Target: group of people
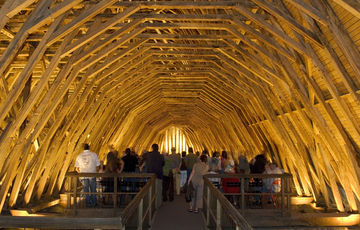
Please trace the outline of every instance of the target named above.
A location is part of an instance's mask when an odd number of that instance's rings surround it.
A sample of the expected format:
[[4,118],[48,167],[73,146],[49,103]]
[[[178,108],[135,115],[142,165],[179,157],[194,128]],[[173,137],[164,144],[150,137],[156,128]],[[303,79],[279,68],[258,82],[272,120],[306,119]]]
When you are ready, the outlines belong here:
[[[196,213],[202,208],[203,184],[203,175],[210,173],[217,173],[221,174],[226,173],[264,173],[275,174],[283,172],[273,163],[269,164],[263,154],[259,154],[249,163],[244,155],[240,155],[236,164],[231,155],[224,151],[220,153],[216,151],[212,153],[212,157],[209,156],[209,152],[205,149],[200,155],[199,151],[195,153],[191,147],[188,150],[188,154],[184,151],[182,154],[176,153],[176,148],[171,148],[171,153],[164,152],[160,153],[158,144],[153,144],[150,152],[144,151],[140,157],[128,147],[123,157],[119,158],[117,152],[113,151],[107,154],[105,167],[100,161],[96,153],[89,151],[89,144],[84,144],[84,151],[77,156],[75,163],[75,171],[83,173],[93,173],[97,172],[112,173],[155,173],[157,178],[156,183],[157,191],[156,208],[160,207],[162,202],[173,201],[175,191],[178,196],[185,188],[192,187],[191,200],[188,211]],[[96,179],[91,177],[82,177],[80,179],[83,185],[83,192],[96,193]],[[86,206],[91,207],[96,206],[97,202],[95,194],[86,194]],[[114,182],[112,178],[109,179],[103,178],[105,185],[105,192],[114,192]],[[226,187],[226,183],[222,181],[218,181],[219,187],[224,193],[228,192]],[[268,179],[264,181],[265,186],[261,185],[261,189],[265,188],[269,189],[268,185],[273,182]],[[125,182],[129,186],[134,186],[133,178],[129,178]]]

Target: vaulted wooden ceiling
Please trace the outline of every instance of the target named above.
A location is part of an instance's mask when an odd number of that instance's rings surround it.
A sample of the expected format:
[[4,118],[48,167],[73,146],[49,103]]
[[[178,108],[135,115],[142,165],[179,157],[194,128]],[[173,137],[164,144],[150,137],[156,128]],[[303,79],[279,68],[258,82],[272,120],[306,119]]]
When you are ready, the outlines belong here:
[[266,151],[269,157],[294,175],[294,184],[299,195],[313,195],[317,201],[324,200],[326,207],[336,206],[339,211],[356,210],[360,196],[359,178],[360,116],[359,106],[360,68],[360,4],[355,0],[330,0],[308,1],[304,0],[180,1],[63,0],[2,0],[0,12],[0,88],[0,150],[1,187],[0,192],[0,209],[28,203],[44,197],[56,196],[62,187],[66,171],[72,168],[73,160],[81,149],[81,143],[86,142],[103,157],[110,148],[120,149],[137,145],[139,149],[148,148],[152,143],[161,141],[164,131],[173,126],[180,128],[187,139],[196,149],[227,150],[252,157],[261,151]]

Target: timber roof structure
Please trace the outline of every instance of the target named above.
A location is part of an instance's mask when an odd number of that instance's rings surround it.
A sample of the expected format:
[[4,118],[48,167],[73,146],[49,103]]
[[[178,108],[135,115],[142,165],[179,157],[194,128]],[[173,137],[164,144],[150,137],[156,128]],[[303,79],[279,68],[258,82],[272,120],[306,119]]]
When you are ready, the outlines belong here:
[[318,200],[323,197],[327,207],[334,206],[340,211],[357,211],[360,197],[359,168],[360,138],[360,3],[355,0],[214,0],[182,1],[62,0],[2,0],[0,11],[0,181],[0,209],[30,202],[59,193],[64,182],[65,173],[72,168],[75,157],[81,150],[81,143],[88,142],[102,159],[110,148],[119,150],[136,145],[140,149],[149,149],[152,143],[163,141],[167,128],[174,126],[179,128],[190,145],[199,151],[206,147],[211,151],[226,149],[235,155],[245,154],[249,159],[262,151],[293,175],[294,184],[298,195],[312,195]]

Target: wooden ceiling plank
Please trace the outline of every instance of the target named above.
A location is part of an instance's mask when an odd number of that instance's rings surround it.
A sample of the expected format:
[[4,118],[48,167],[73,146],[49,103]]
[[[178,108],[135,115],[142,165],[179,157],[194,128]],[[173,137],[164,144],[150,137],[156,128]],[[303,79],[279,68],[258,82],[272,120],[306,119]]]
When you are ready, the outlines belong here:
[[[96,15],[104,10],[109,6],[115,3],[118,0],[103,0],[98,3],[85,10],[77,17],[69,23],[59,29],[54,33],[52,35],[48,41],[48,45],[50,45],[54,43],[69,33],[73,30],[81,26],[82,25],[91,18],[92,18]],[[69,0],[70,2],[74,2],[73,0]],[[81,0],[76,0],[79,1]]]
[[[298,151],[288,134],[282,124],[280,120],[278,120],[277,116],[276,116],[274,111],[270,104],[265,102],[268,101],[268,100],[264,92],[256,88],[252,88],[256,93],[257,101],[259,105],[262,109],[265,115],[270,122],[269,123],[273,130],[273,134],[275,132],[282,141],[281,145],[286,148],[290,152],[294,153],[298,153]],[[304,191],[305,194],[309,194],[309,191],[307,186],[304,181],[304,177],[300,177],[300,183],[303,185],[298,187],[303,187]],[[303,171],[303,167],[298,169],[302,172]],[[301,176],[301,172],[297,175]],[[288,165],[289,163],[293,161],[288,161]],[[295,181],[294,179],[294,182],[296,185]]]
[[13,39],[15,35],[9,30],[5,28],[2,28],[0,32],[8,37],[8,38]]
[[[324,36],[320,36],[321,41],[322,40],[325,47],[324,50],[326,51],[327,55],[333,64],[333,66],[338,73],[351,96],[358,105],[360,105],[360,97],[358,93],[356,92],[357,88],[355,84],[353,83],[351,78],[348,74],[340,59],[327,40]],[[352,62],[354,67],[355,67],[354,71],[358,70],[357,71],[359,76],[360,76],[360,70],[355,66],[358,65],[352,61],[354,60],[349,60],[349,62]],[[343,40],[337,40],[337,44],[341,45],[338,43],[344,43],[345,39],[341,39]],[[314,30],[318,29],[315,24],[311,26],[315,29]],[[348,51],[349,47],[345,47],[346,51],[344,52]],[[335,32],[339,33],[341,32],[337,31]]]
[[20,49],[23,45],[27,38],[29,33],[29,29],[35,22],[39,14],[42,15],[41,12],[45,11],[51,2],[44,0],[40,0],[36,6],[36,7],[27,20],[22,26],[5,50],[2,54],[0,58],[0,75],[2,75],[8,67],[13,60]]
[[[58,129],[64,116],[67,114],[66,109],[68,110],[74,107],[69,106],[69,103],[72,103],[73,99],[71,98],[70,98],[63,107],[61,112],[59,113],[51,127],[46,135],[46,137],[43,141],[43,142],[40,146],[39,157],[38,155],[39,161],[38,165],[43,165],[44,162],[46,158],[46,151],[47,151],[53,136]],[[33,175],[29,183],[28,187],[24,196],[24,202],[29,203],[33,193],[33,190],[35,186],[35,184],[38,180],[41,173],[41,167],[38,167],[34,169]],[[64,40],[64,46],[67,44],[66,41],[67,40],[71,41],[72,34],[66,36],[70,38]],[[59,57],[60,55],[62,51],[63,50],[59,49],[59,55],[58,53]],[[84,90],[90,90],[90,86],[89,89],[87,88]],[[76,95],[77,94],[75,90],[74,95]],[[74,31],[73,35],[76,33]],[[71,121],[70,123],[67,124],[71,124]]]
[[300,53],[304,55],[309,56],[304,46],[300,44],[284,33],[276,28],[275,28],[269,23],[262,19],[258,17],[256,17],[256,15],[245,8],[238,5],[234,7],[238,12],[244,15],[250,19],[266,30],[274,36],[281,40],[290,47],[291,47]]
[[360,3],[358,1],[354,0],[333,0],[334,2],[345,9],[351,13],[356,17],[360,19]]
[[340,193],[336,180],[336,175],[331,166],[329,162],[329,159],[327,155],[320,144],[317,144],[317,148],[321,156],[321,157],[318,158],[322,160],[321,164],[325,165],[325,166],[329,181],[330,185],[337,207],[340,212],[344,212],[346,210],[345,209],[342,202]]
[[[274,78],[284,83],[284,84],[288,84],[280,77],[278,73],[277,73],[270,67],[265,64],[260,58],[256,57],[240,47],[233,42],[229,40],[225,40],[225,42],[235,49],[237,51],[247,57],[251,59],[256,63],[260,65],[260,68],[263,68],[265,72],[266,72]],[[276,62],[273,63],[276,64]]]
[[[333,37],[339,47],[345,56],[356,76],[360,78],[360,63],[359,65],[360,58],[360,54],[357,47],[354,42],[346,31],[343,25],[329,4],[325,2],[319,3],[323,8],[322,10],[329,15],[329,28],[332,32]],[[360,97],[356,92],[357,88],[351,79],[337,54],[331,47],[324,35],[322,38],[327,46],[326,48],[333,63],[338,72],[341,77],[343,82],[357,104],[360,105]],[[320,33],[319,29],[316,25],[309,23],[314,31],[318,31]]]
[[[96,126],[96,122],[99,121],[104,110],[108,105],[110,98],[108,98],[104,100],[106,101],[100,100],[96,102],[95,103],[95,108],[92,110],[90,112],[84,121],[83,120],[84,126],[83,124],[81,130],[82,131],[78,130],[77,135],[73,137],[73,139],[78,141],[78,143],[84,143],[87,138],[88,134],[90,134],[92,129]],[[79,152],[80,148],[79,148],[81,144],[78,144],[78,149],[76,150],[69,151],[70,153],[66,155],[66,157],[64,161],[64,164],[58,164],[55,163],[57,162],[52,162],[52,164],[56,164],[54,172],[55,171],[54,175],[60,175],[58,179],[59,181],[63,181],[66,171],[67,171],[70,164],[73,160],[75,156],[76,155],[74,154]],[[56,180],[54,178],[51,185],[50,192],[53,192],[53,190],[56,184]],[[64,151],[63,148],[59,155],[55,154],[59,156],[63,156],[66,154],[60,154]],[[46,197],[50,197],[49,192]],[[49,176],[50,172],[46,174]],[[48,178],[44,176],[43,178]]]
[[15,15],[19,13],[22,9],[35,2],[35,0],[8,0],[1,6],[0,11],[0,27],[1,31],[2,31],[9,20],[11,18]]
[[[103,49],[98,53],[94,56],[81,63],[81,69],[83,70],[87,68],[97,62],[104,57],[109,56],[109,54],[120,46],[126,43],[140,33],[142,29],[139,28],[134,30],[130,33],[124,36],[119,40],[113,43],[107,47]],[[146,39],[142,39],[138,41],[137,41],[133,44],[129,46],[129,47],[133,48],[126,52],[127,53],[143,44],[148,40]],[[111,58],[114,60],[115,59],[119,59],[121,56],[123,52],[120,52],[120,56],[118,53],[115,58]],[[111,61],[107,61],[108,64]]]
[[150,13],[134,13],[134,14],[130,16],[130,18],[137,19],[144,19],[147,21],[151,20],[155,20],[178,21],[178,20],[185,21],[203,21],[207,22],[211,21],[213,22],[222,21],[222,22],[226,21],[230,21],[232,18],[232,16],[227,14],[184,14],[173,14],[165,13],[167,14],[160,13],[162,14]]
[[[96,111],[95,113],[89,112],[92,115],[90,119],[85,118],[84,122],[84,126],[87,127],[93,127],[90,130],[96,133],[100,131],[95,129],[102,121],[105,117],[109,119],[105,114],[109,104],[111,97],[106,97],[106,94],[101,94],[99,98],[97,98],[98,102],[97,100],[93,106],[96,108],[92,108],[92,111]],[[60,188],[61,187],[56,187],[57,183],[57,180],[63,181],[63,178],[58,178],[53,176],[55,175],[56,176],[60,174],[65,176],[65,174],[66,173],[62,172],[68,170],[61,164],[56,164],[56,160],[51,163],[47,165],[54,165],[55,167],[54,172],[50,175],[51,180],[49,183],[49,188],[48,188],[45,196],[47,197],[51,197],[51,195],[58,192]],[[92,138],[93,138],[92,132],[86,132],[86,130],[84,135],[88,135],[85,133],[89,133]],[[57,154],[60,156],[64,156],[64,154]],[[98,93],[94,92],[95,96]],[[91,144],[93,144],[92,141]],[[98,103],[99,105],[96,104]]]
[[[298,168],[302,168],[301,177],[303,182],[308,184],[309,191],[303,193],[310,193],[310,190],[315,191],[311,188],[314,187],[314,180],[318,180],[317,176],[313,174],[308,174],[311,172],[310,167],[308,163],[306,163],[310,161],[309,156],[306,151],[306,141],[307,137],[301,135],[305,133],[304,130],[304,124],[296,122],[299,121],[291,116],[281,116],[283,119],[279,119],[287,131],[291,135],[289,135],[298,148],[299,160],[296,160],[296,164]],[[280,116],[284,114],[279,97],[275,97],[276,93],[273,94],[274,91],[270,91],[272,92],[267,93],[268,98],[270,98],[273,102],[274,107],[276,108]],[[311,144],[314,140],[310,140]],[[297,129],[294,128],[297,127]],[[318,194],[313,194],[316,195]]]
[[12,125],[14,127],[10,130],[14,130],[8,135],[13,135],[13,132],[19,128],[22,123],[29,114],[31,110],[41,95],[45,87],[48,83],[50,77],[55,68],[58,64],[60,60],[60,55],[66,44],[71,41],[72,37],[76,34],[73,33],[65,39],[63,43],[59,48],[57,52],[53,58],[52,59],[50,64],[44,73],[41,79],[34,87],[27,101],[23,103],[23,105],[20,110],[17,114],[16,119]]
[[328,25],[328,22],[326,18],[319,10],[308,4],[305,1],[301,0],[284,0],[295,6],[300,11],[305,13],[323,25],[326,26]]
[[[267,36],[253,28],[245,23],[241,22],[237,17],[235,18],[234,16],[233,22],[234,22],[236,26],[238,26],[243,29],[247,32],[252,34],[257,38],[267,44],[274,49],[278,51],[283,55],[290,59],[290,60],[294,60],[295,58],[293,54],[292,54],[286,49],[280,45],[273,39],[272,38]],[[237,33],[240,39],[244,38],[244,42],[246,42],[249,46],[254,48],[258,50],[256,47],[260,47],[259,49],[262,49],[262,53],[263,53],[271,59],[273,58],[270,54],[266,54],[269,52],[263,48],[257,44],[249,39],[247,36]],[[256,44],[255,47],[254,46],[253,44]],[[233,29],[230,31],[234,31]]]
[[[200,9],[230,9],[235,5],[239,4],[239,2],[237,1],[207,2],[200,2],[202,1],[195,2],[173,1],[161,2],[155,1],[157,2],[141,2],[140,7],[143,9],[158,9],[162,10],[167,9],[195,9],[193,8]],[[113,6],[126,7],[130,6],[134,4],[134,2],[118,2]],[[249,3],[241,3],[244,5],[249,6]],[[255,5],[250,3],[251,7]]]
[[218,49],[218,51],[226,56],[232,60],[239,64],[247,70],[249,71],[257,77],[262,80],[268,84],[272,85],[273,84],[271,80],[265,76],[258,72],[257,68],[254,66],[248,64],[250,63],[246,62],[245,62],[238,58],[232,53],[224,49]]
[[[319,112],[314,110],[314,106],[313,108],[304,97],[300,96],[299,99],[302,99],[302,102],[305,107],[318,126],[321,134],[319,140],[322,140],[323,145],[328,146],[327,148],[333,152],[332,156],[335,157],[338,152],[344,152],[338,146],[345,147],[345,155],[347,155],[350,157],[347,159],[353,159],[350,164],[350,170],[356,175],[356,169],[354,172],[354,165],[353,165],[356,161],[355,151],[347,148],[352,146],[352,145],[347,134],[345,132],[340,122],[332,110],[327,110],[332,122],[337,126],[338,130],[343,138],[344,138],[345,142],[349,143],[349,145],[342,145],[339,143],[338,145],[334,143],[335,138],[332,135],[324,120],[323,121]],[[360,188],[354,188],[354,190],[358,192]],[[316,91],[316,85],[314,91],[319,93],[322,91]],[[339,210],[343,208],[342,206],[338,206]],[[329,106],[325,103],[324,106],[325,108]],[[356,209],[356,204],[352,207]],[[355,180],[356,182],[358,179],[356,176]],[[300,110],[299,106],[297,106],[297,109]],[[321,99],[321,94],[320,97]]]
[[[26,66],[22,71],[20,75],[17,79],[16,82],[4,101],[0,104],[0,120],[3,120],[16,101],[16,100],[20,95],[25,85],[31,74],[31,72],[36,63],[40,60],[46,48],[45,46],[47,37],[49,37],[52,32],[62,20],[60,17],[52,26],[44,37],[44,40],[36,48],[31,56],[29,61]],[[6,150],[10,140],[9,138],[5,138],[0,141],[0,145],[5,151]],[[6,134],[8,135],[13,135],[15,131],[18,127],[12,126],[11,131]],[[21,125],[21,122],[18,122],[17,126]],[[6,159],[1,157],[4,161]],[[1,203],[0,205],[0,211],[1,209]],[[7,151],[2,152],[6,153]]]
[[[34,32],[44,25],[52,22],[56,18],[64,14],[75,6],[81,2],[81,0],[64,0],[63,2],[59,3],[52,8],[50,9],[45,9],[41,12],[44,14],[40,17],[37,15],[32,26],[27,29],[29,29],[29,33],[33,33]],[[52,38],[48,39],[51,40],[51,39]],[[50,45],[49,43],[48,46]]]
[[[136,20],[127,24],[123,27],[110,35],[103,40],[95,42],[93,40],[94,44],[90,45],[84,51],[81,58],[79,58],[78,62],[82,61],[89,56],[104,48],[105,46],[110,44],[111,43],[115,40],[119,40],[118,37],[119,37],[130,32],[135,33],[132,31],[135,27],[141,23],[141,20]],[[69,46],[65,52],[64,51],[64,55],[66,55],[73,51],[75,47],[73,46]],[[120,40],[124,38],[121,37]],[[140,31],[142,30],[138,30],[136,31]],[[78,50],[79,48],[76,47]],[[80,47],[83,48],[84,50],[84,47]]]
[[[54,92],[59,89],[58,85],[54,83],[51,88],[46,95],[34,113],[22,134],[21,134],[23,137],[20,136],[19,139],[23,139],[28,136],[31,131],[31,137],[28,137],[27,140],[28,143],[31,142],[35,139],[36,139],[39,134],[39,133],[43,128],[51,114],[51,108],[45,109],[48,104],[49,100],[51,100],[51,98],[55,96],[59,100],[60,97],[58,96],[59,92]],[[57,83],[59,84],[63,81],[59,77]],[[66,81],[71,82],[73,78],[69,77]],[[51,104],[52,108],[56,107],[57,103]],[[65,86],[65,90],[63,87],[63,91],[62,93],[66,92],[67,88]],[[18,148],[21,148],[20,144]]]
[[287,13],[276,7],[272,5],[268,2],[264,0],[250,0],[252,1],[271,14],[285,22],[293,29],[304,36],[305,37],[320,48],[324,47],[323,46],[321,42],[317,37],[315,33],[314,32],[306,28],[299,23],[292,17]]
[[329,73],[326,69],[322,62],[319,59],[319,58],[312,48],[309,45],[308,49],[311,55],[312,59],[317,67],[320,69],[322,78],[326,84],[326,85],[334,100],[338,106],[344,119],[345,119],[351,123],[353,128],[354,128],[354,132],[353,133],[355,134],[356,138],[360,139],[360,127],[356,121],[353,115],[350,111],[348,106],[340,96],[339,92],[334,83],[331,79],[331,77]]
[[139,8],[138,6],[134,6],[126,9],[112,18],[105,22],[100,25],[97,26],[88,32],[85,36],[71,44],[69,48],[64,52],[64,56],[65,55],[69,53],[72,52],[79,47],[85,44],[96,37],[110,28],[119,22],[130,16],[132,14],[136,12]]

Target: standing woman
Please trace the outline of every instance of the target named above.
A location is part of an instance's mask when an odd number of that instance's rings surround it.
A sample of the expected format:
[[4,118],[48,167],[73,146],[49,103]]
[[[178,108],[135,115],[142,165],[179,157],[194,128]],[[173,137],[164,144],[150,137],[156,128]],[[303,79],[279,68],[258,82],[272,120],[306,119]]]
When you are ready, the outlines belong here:
[[194,165],[188,181],[188,184],[192,183],[194,190],[190,204],[189,210],[190,212],[194,211],[194,213],[198,213],[199,212],[199,208],[202,208],[203,188],[203,183],[204,183],[203,179],[203,175],[205,175],[208,171],[209,167],[207,164],[207,156],[205,155],[201,155],[200,158],[200,162],[195,163]]

